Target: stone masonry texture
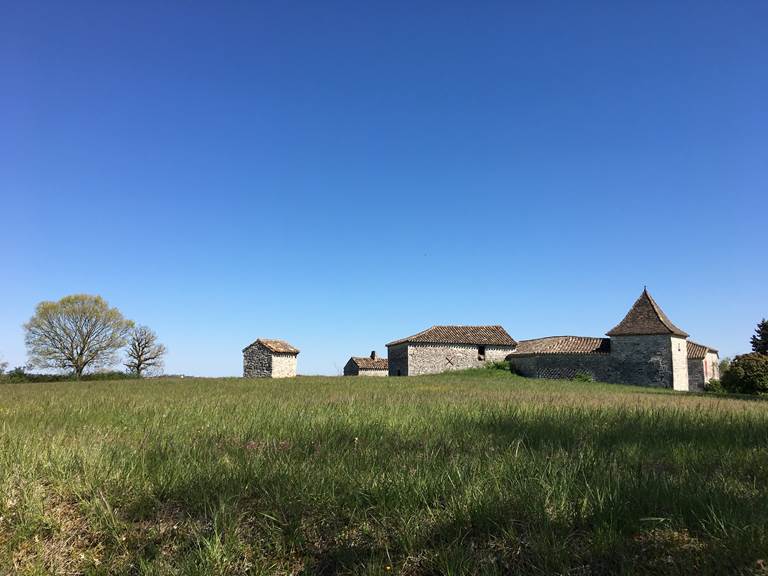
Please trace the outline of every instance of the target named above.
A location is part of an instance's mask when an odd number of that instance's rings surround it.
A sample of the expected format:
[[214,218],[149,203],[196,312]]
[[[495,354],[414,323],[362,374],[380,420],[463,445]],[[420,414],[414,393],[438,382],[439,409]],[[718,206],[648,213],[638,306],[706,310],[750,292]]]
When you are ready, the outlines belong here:
[[403,343],[389,347],[389,376],[410,376],[439,373],[447,371],[481,367],[491,361],[502,361],[513,351],[513,346],[484,346],[484,357],[480,357],[479,353],[480,347],[476,345],[451,344]]

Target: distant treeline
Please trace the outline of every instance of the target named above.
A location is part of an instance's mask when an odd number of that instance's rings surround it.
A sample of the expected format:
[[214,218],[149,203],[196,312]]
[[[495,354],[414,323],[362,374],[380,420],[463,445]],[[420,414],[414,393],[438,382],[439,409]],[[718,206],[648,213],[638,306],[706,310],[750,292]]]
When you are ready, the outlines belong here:
[[[27,372],[23,367],[18,367],[0,375],[0,383],[50,382],[73,381],[77,379],[74,373],[60,374],[53,374],[35,373]],[[80,380],[89,381],[113,380],[124,379],[136,379],[136,374],[117,371],[107,371],[82,375]]]

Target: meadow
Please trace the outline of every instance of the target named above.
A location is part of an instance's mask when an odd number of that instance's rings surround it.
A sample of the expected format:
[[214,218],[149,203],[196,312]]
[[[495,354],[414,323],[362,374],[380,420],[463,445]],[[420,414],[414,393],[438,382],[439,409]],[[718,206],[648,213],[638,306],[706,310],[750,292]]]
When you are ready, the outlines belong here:
[[596,383],[527,380],[502,371],[478,370],[452,374],[400,379],[300,377],[292,380],[174,379],[8,384],[0,386],[0,574],[556,574],[766,574],[768,559],[768,403],[758,400],[704,396]]

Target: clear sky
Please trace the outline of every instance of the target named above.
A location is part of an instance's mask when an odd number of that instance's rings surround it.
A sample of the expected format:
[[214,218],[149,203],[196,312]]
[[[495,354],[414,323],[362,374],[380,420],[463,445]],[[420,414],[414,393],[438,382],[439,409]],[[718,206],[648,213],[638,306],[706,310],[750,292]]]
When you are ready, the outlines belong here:
[[246,2],[25,2],[0,2],[0,354],[13,366],[26,362],[22,325],[40,302],[73,293],[99,293],[131,319],[154,328],[168,348],[167,372],[201,375],[240,375],[242,348],[259,336],[286,339],[301,349],[299,372],[337,374],[351,354],[385,353],[385,343],[435,324],[501,324],[517,339],[563,334],[600,335],[619,322],[645,285],[676,324],[726,356],[746,351],[755,324],[768,314],[768,43],[766,2]]

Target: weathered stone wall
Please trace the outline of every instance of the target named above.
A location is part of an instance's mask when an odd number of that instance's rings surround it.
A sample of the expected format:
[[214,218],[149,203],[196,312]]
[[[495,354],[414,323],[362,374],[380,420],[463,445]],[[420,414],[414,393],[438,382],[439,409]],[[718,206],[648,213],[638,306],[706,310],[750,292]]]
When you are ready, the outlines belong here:
[[688,367],[689,389],[691,391],[703,391],[705,382],[707,381],[705,377],[704,366],[704,360],[692,358],[688,360]]
[[[673,388],[673,375],[672,338],[667,335],[643,335],[641,336],[612,336],[611,341],[611,362],[616,374],[615,382],[645,386]],[[687,387],[687,348],[682,353],[686,359],[685,382]]]
[[359,375],[359,369],[356,363],[351,359],[344,365],[343,372],[344,376],[354,376]]
[[251,378],[270,377],[272,374],[272,356],[269,350],[259,344],[255,344],[246,349],[243,353],[243,376],[246,378]]
[[292,354],[282,354],[274,353],[258,343],[246,349],[243,353],[243,375],[245,378],[292,377],[296,375],[297,356]]
[[705,377],[705,381],[708,382],[712,379],[720,380],[719,363],[719,355],[712,352],[708,352],[705,357],[706,366]]
[[408,344],[399,344],[388,348],[388,368],[389,376],[408,376]]
[[278,378],[295,377],[297,373],[297,354],[272,353],[272,378]]
[[572,379],[580,374],[591,376],[594,380],[604,382],[616,382],[616,377],[609,354],[580,355],[576,354],[545,354],[537,356],[517,357],[513,354],[509,357],[513,371],[527,377],[554,379]]
[[672,356],[672,379],[673,389],[681,391],[689,391],[689,385],[687,349],[687,342],[685,338],[672,336],[670,339],[670,344]]
[[[480,359],[478,353],[479,347],[474,345],[466,345],[454,344],[450,345],[438,344],[422,344],[409,344],[407,354],[407,375],[412,376],[481,367],[487,362],[505,359],[512,351],[512,346],[486,346],[484,359]],[[389,355],[390,369],[391,374],[392,356],[391,351]]]
[[372,370],[360,369],[358,376],[383,377],[388,377],[388,370]]

